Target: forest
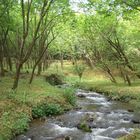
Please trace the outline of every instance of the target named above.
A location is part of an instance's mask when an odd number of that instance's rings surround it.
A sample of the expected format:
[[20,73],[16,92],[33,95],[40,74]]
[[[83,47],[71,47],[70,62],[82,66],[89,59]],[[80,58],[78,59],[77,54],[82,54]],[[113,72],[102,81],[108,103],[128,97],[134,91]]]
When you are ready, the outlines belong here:
[[0,0],[0,140],[116,140],[140,140],[140,46],[140,0]]

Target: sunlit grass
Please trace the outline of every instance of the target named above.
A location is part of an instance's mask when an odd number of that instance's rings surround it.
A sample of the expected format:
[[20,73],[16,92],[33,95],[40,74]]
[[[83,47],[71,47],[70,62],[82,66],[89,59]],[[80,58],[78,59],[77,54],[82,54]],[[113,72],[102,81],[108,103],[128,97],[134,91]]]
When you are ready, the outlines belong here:
[[[13,134],[18,134],[22,132],[26,129],[28,128],[29,120],[33,119],[32,118],[32,107],[42,103],[52,104],[56,104],[60,105],[63,109],[69,109],[73,107],[71,105],[66,98],[67,96],[64,89],[62,89],[52,86],[46,82],[44,77],[42,76],[36,77],[31,85],[28,84],[28,80],[29,78],[27,74],[27,77],[20,79],[19,86],[14,92],[11,88],[13,81],[14,80],[10,77],[5,77],[1,79],[0,86],[0,140],[2,139],[6,140],[11,139],[11,136],[15,135]],[[64,95],[65,92],[65,97]]]
[[[71,108],[71,106],[68,102],[69,99],[73,104],[73,98],[69,96],[64,95],[65,90],[52,86],[46,82],[44,76],[49,74],[52,73],[56,73],[61,75],[65,77],[64,78],[65,82],[73,85],[78,88],[83,88],[83,89],[95,91],[103,93],[115,100],[121,99],[121,100],[129,103],[135,107],[133,108],[140,110],[140,80],[133,81],[132,86],[129,86],[125,83],[119,78],[117,78],[118,83],[116,84],[112,83],[107,76],[107,75],[95,68],[91,69],[87,67],[80,82],[78,75],[74,72],[74,68],[71,62],[65,60],[64,65],[64,69],[61,69],[61,67],[60,63],[52,63],[48,70],[42,73],[42,76],[35,76],[35,77],[32,84],[30,86],[28,83],[30,74],[24,74],[22,75],[19,83],[19,86],[14,92],[11,88],[13,83],[14,77],[8,76],[1,79],[0,84],[0,117],[1,115],[0,122],[0,133],[6,136],[6,140],[10,139],[13,134],[13,130],[16,129],[15,131],[20,131],[16,133],[21,133],[27,127],[29,119],[33,119],[31,117],[32,110],[31,112],[32,107],[39,103],[45,102],[58,104],[65,108]],[[16,120],[23,125],[19,125],[17,130],[16,126],[15,128],[16,122],[15,124]],[[24,73],[27,70],[23,70]],[[0,140],[1,140],[1,136],[0,135]],[[19,120],[21,119],[22,121]]]

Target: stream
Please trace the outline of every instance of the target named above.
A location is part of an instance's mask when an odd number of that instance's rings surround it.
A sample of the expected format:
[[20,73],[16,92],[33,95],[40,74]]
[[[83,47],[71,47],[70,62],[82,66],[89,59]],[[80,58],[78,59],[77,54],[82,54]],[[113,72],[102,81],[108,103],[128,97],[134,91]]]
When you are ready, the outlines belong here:
[[[128,134],[134,131],[135,128],[140,128],[140,121],[139,123],[140,117],[140,113],[134,112],[133,113],[132,107],[131,107],[127,104],[116,101],[108,101],[108,99],[103,95],[94,92],[90,92],[82,90],[77,90],[76,94],[77,94],[78,98],[77,100],[77,104],[80,108],[68,112],[62,115],[54,117],[47,118],[46,121],[33,121],[30,128],[26,133],[19,136],[14,140],[114,140],[120,137]],[[92,133],[84,132],[81,130],[77,129],[77,125],[86,115],[90,115],[94,116],[95,119],[89,123],[90,126],[92,130]]]

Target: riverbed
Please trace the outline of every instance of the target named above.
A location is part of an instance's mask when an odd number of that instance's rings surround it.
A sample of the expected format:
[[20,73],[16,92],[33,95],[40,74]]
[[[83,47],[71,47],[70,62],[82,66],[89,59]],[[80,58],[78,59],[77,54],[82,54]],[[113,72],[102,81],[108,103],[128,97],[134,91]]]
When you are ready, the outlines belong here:
[[[32,123],[29,130],[24,134],[23,134],[19,136],[14,140],[63,140],[67,139],[76,140],[114,140],[122,136],[129,134],[133,132],[135,128],[140,128],[140,124],[139,122],[140,116],[139,118],[140,114],[139,112],[133,112],[133,108],[126,103],[122,103],[117,101],[110,101],[103,95],[94,92],[90,92],[82,90],[77,90],[76,94],[77,96],[77,102],[78,108],[68,112],[62,115],[54,117],[50,117],[43,121],[40,120],[34,121]],[[94,120],[92,120],[89,124],[92,130],[92,132],[90,133],[79,130],[77,126],[84,117],[88,115],[94,116]]]

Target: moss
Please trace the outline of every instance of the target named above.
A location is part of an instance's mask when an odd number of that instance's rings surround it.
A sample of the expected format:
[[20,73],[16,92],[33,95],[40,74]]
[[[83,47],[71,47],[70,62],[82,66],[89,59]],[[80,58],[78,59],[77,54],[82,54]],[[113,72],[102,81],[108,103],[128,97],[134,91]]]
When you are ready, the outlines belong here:
[[63,80],[63,79],[62,75],[56,74],[52,74],[45,76],[46,80],[46,81],[52,85],[62,85],[64,83]]
[[82,122],[78,125],[78,129],[80,129],[85,132],[92,132],[92,130],[86,122],[84,122],[86,121]]

